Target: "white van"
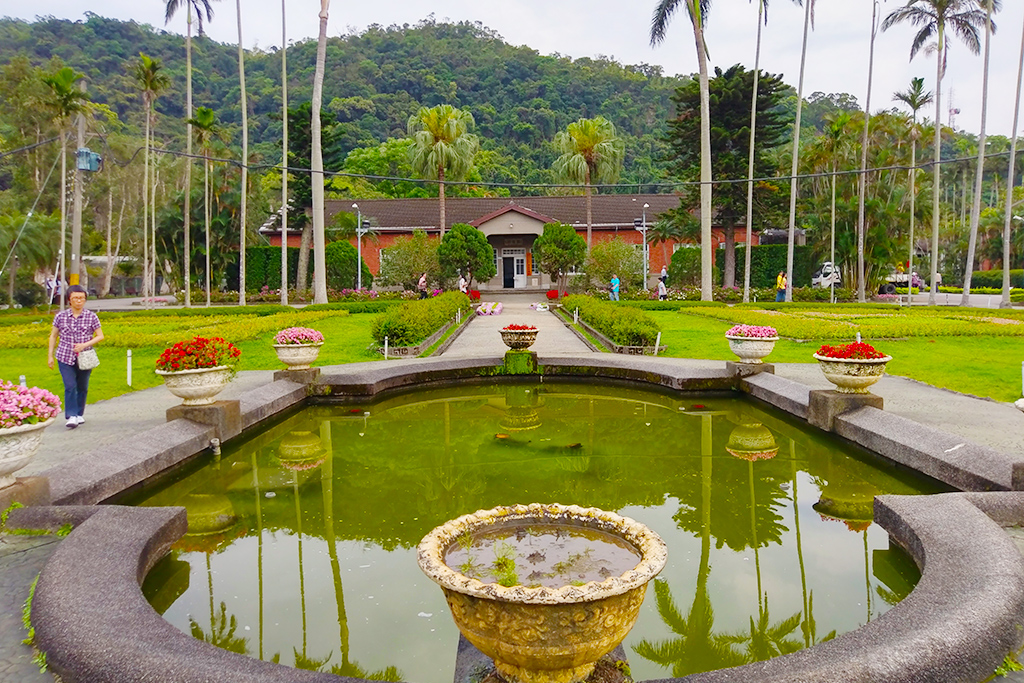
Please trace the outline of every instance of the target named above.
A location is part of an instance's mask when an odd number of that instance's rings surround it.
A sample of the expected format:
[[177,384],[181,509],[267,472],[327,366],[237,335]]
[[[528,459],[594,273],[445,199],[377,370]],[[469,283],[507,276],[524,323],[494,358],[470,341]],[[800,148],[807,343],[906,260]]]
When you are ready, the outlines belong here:
[[824,262],[812,276],[812,287],[825,288],[834,285],[838,287],[842,285],[841,274],[838,268],[834,266],[832,262]]

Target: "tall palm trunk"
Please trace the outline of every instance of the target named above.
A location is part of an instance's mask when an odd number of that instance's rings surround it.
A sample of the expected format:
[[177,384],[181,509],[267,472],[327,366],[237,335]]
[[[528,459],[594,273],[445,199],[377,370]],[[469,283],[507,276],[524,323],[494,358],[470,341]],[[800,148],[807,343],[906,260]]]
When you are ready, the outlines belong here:
[[1021,47],[1015,102],[1012,142],[1010,152],[1008,178],[1007,183],[1003,238],[1003,274],[1002,293],[1000,308],[1009,308],[1011,304],[1010,296],[1011,225],[1013,217],[1013,196],[1015,173],[1015,160],[1017,143],[1021,93],[1024,76],[1024,32],[1022,32]]
[[937,291],[939,237],[940,217],[940,198],[941,184],[940,173],[941,151],[941,84],[944,73],[945,27],[943,22],[939,21],[937,28],[935,116],[934,122],[935,128],[933,178],[932,217],[932,232],[930,286],[928,304],[932,306],[936,305]]
[[312,112],[311,129],[312,145],[311,165],[314,256],[314,303],[327,303],[325,248],[324,183],[320,113],[322,106],[322,97],[326,51],[327,26],[330,0],[321,0],[320,22],[312,101]]
[[209,154],[208,150],[204,152],[204,208],[205,230],[205,281],[206,307],[210,307],[211,303],[211,245],[210,230],[211,218],[210,195],[210,163]]
[[[185,300],[184,304],[186,308],[191,307],[191,241],[190,236],[191,188],[192,156],[192,125],[187,123],[187,129],[185,183],[185,190],[183,220],[184,258],[183,268]],[[187,7],[186,64],[187,96],[186,100],[186,121],[192,120],[192,53],[191,49],[192,5],[189,1]]]
[[143,195],[144,210],[143,215],[143,236],[144,240],[143,247],[143,297],[148,298],[152,295],[150,291],[149,264],[149,208],[150,194],[149,190],[150,184],[150,124],[149,101],[146,96],[146,105],[144,170]]
[[764,10],[764,0],[758,0],[758,15],[752,99],[748,167],[745,253],[744,258],[744,279],[743,302],[748,303],[750,299],[750,276],[751,258],[753,197],[756,130],[756,123],[759,77],[759,63],[762,33],[762,25]]
[[914,112],[912,135],[912,158],[910,174],[910,214],[909,237],[909,249],[907,275],[908,299],[908,304],[912,303],[912,297],[914,256],[915,244],[914,235],[916,224],[916,178],[917,172],[916,149],[917,135],[916,108]]
[[65,247],[67,223],[66,217],[67,201],[67,184],[66,143],[67,133],[61,121],[61,185],[60,193],[61,199],[60,203],[61,209],[61,227],[58,268],[58,281],[61,294],[60,303],[60,309],[64,311],[66,298],[66,270],[65,266],[66,260]]
[[156,297],[159,293],[157,286],[157,279],[159,270],[158,265],[156,245],[156,233],[157,229],[156,220],[156,212],[157,190],[159,183],[159,173],[156,164],[155,157],[152,170],[151,199],[150,204],[151,238],[150,242],[151,252],[151,261],[152,273],[151,290],[152,296]]
[[859,185],[857,239],[857,261],[858,301],[863,304],[866,299],[865,291],[866,289],[864,259],[864,243],[866,230],[865,219],[865,211],[867,172],[867,166],[871,117],[870,110],[870,105],[872,90],[874,48],[877,29],[877,0],[872,1],[872,16],[869,55],[869,67],[867,93],[864,116],[864,129],[862,139],[861,162]]
[[238,36],[239,74],[241,97],[242,139],[241,189],[240,200],[240,227],[239,250],[239,305],[246,305],[246,250],[248,166],[248,141],[247,104],[241,12],[240,0],[236,0]]
[[445,182],[444,165],[440,163],[438,167],[439,191],[440,230],[440,237],[443,238],[445,233],[446,222],[445,189]]
[[281,296],[280,301],[282,305],[288,305],[288,258],[287,254],[288,244],[288,100],[287,77],[287,41],[285,0],[282,0],[282,120],[283,127],[282,148],[282,184],[281,217],[282,226],[281,237]]
[[587,165],[584,171],[585,199],[586,218],[587,226],[587,256],[589,257],[592,246],[592,202],[591,179],[591,174],[589,165]]
[[970,222],[970,232],[961,303],[961,307],[969,305],[971,284],[974,264],[981,209],[986,143],[987,101],[992,25],[993,0],[988,0],[986,10],[986,25],[982,93],[981,121],[978,145],[978,157]]
[[798,195],[798,181],[797,176],[799,164],[800,140],[802,109],[802,97],[804,81],[808,36],[810,22],[811,10],[814,0],[803,0],[805,8],[800,69],[798,82],[797,105],[794,124],[791,175],[791,186],[786,275],[787,274],[785,301],[792,301],[792,292],[797,199]]
[[833,158],[831,181],[830,236],[830,262],[832,265],[833,275],[830,279],[830,303],[835,303],[835,278],[834,274],[837,270],[835,251],[836,217],[836,196],[837,192],[836,183],[836,177],[837,167],[835,159]]
[[703,30],[703,20],[699,0],[690,0],[688,5],[691,15],[699,67],[701,122],[701,202],[701,297],[703,301],[711,301],[713,297],[712,286],[713,255],[712,238],[712,169],[710,134],[710,111],[707,54]]

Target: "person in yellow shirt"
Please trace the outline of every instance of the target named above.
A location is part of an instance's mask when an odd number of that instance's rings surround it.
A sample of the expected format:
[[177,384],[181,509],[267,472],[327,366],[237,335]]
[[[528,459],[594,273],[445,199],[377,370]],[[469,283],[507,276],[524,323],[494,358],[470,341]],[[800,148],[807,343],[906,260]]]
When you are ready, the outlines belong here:
[[776,289],[777,291],[776,302],[785,302],[786,300],[787,279],[785,271],[780,271],[777,277]]

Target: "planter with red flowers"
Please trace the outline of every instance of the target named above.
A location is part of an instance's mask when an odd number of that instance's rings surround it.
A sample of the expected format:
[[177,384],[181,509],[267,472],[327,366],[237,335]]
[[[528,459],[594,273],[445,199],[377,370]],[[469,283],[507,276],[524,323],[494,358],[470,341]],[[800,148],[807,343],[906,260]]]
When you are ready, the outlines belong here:
[[777,331],[774,327],[739,324],[729,329],[725,334],[732,352],[737,355],[742,363],[757,364],[763,364],[763,358],[770,354],[779,338]]
[[241,350],[222,338],[210,338],[196,337],[191,340],[179,342],[164,350],[156,363],[156,373],[162,377],[169,391],[174,395],[183,399],[182,405],[207,405],[213,403],[215,397],[234,377]]
[[527,349],[535,343],[538,331],[536,327],[530,325],[510,324],[500,330],[503,341],[507,347],[513,350],[520,350]]
[[884,374],[887,363],[893,358],[876,350],[869,344],[858,342],[849,344],[838,346],[823,345],[814,355],[825,377],[836,386],[836,391],[841,393],[858,394],[869,393],[868,388],[879,380]]

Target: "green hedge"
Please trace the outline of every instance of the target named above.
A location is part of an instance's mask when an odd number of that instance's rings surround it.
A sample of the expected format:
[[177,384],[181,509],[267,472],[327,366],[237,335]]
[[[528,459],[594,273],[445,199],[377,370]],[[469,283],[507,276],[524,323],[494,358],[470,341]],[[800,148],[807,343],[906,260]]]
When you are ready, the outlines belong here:
[[[972,291],[984,287],[1002,290],[1003,282],[1003,271],[1001,270],[974,271],[972,275]],[[1010,283],[1011,287],[1024,288],[1024,269],[1010,269]]]
[[[258,292],[265,286],[272,290],[280,290],[281,282],[281,251],[280,247],[264,245],[246,247],[246,291],[251,292]],[[288,248],[287,252],[288,262],[288,275],[290,286],[294,286],[297,276],[300,248]]]
[[378,344],[383,344],[386,336],[390,346],[412,346],[422,341],[440,329],[457,316],[455,311],[462,310],[465,315],[472,310],[468,296],[459,292],[447,292],[437,297],[404,303],[396,307],[392,307],[373,321],[371,330],[373,337]]
[[617,344],[627,346],[650,346],[654,344],[660,331],[659,324],[644,311],[630,305],[600,300],[585,296],[573,295],[562,300],[565,310],[570,312],[578,308],[581,318],[589,325],[597,330]]
[[214,316],[251,315],[262,317],[284,313],[294,313],[298,311],[294,308],[277,304],[262,304],[258,305],[201,307],[194,306],[190,308],[149,310],[139,307],[137,311],[125,312],[104,312],[103,317],[109,318],[144,314],[148,317],[181,317]]
[[726,303],[715,301],[711,302],[680,300],[675,301],[647,300],[638,300],[628,302],[629,306],[648,311],[674,311],[682,309],[687,309],[699,307],[724,307]]
[[[774,245],[758,245],[751,248],[751,288],[774,288],[778,272],[786,270],[788,251],[788,245],[782,244]],[[807,245],[794,246],[794,259],[793,272],[790,277],[792,287],[810,287],[813,273],[817,264],[814,259],[811,247]],[[736,258],[735,281],[742,288],[744,280],[745,247],[737,246],[735,250]],[[719,272],[724,272],[725,254],[723,249],[717,249],[715,259],[716,266]]]
[[398,299],[385,299],[387,300],[352,302],[339,302],[323,304],[315,304],[304,307],[302,310],[307,311],[330,311],[343,310],[353,314],[362,313],[380,313],[388,310],[393,307],[408,303]]
[[[356,248],[346,241],[339,240],[328,244],[325,249],[325,259],[327,271],[327,288],[343,292],[347,289],[356,289],[358,283],[357,278],[356,263],[358,256]],[[373,277],[365,261],[361,261],[363,288],[371,288],[373,283]]]

